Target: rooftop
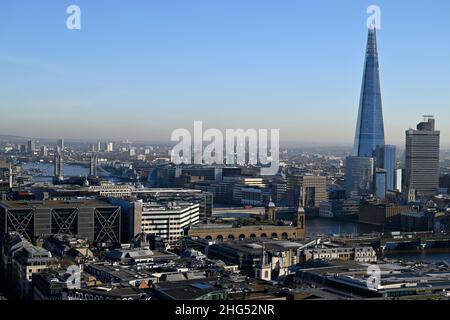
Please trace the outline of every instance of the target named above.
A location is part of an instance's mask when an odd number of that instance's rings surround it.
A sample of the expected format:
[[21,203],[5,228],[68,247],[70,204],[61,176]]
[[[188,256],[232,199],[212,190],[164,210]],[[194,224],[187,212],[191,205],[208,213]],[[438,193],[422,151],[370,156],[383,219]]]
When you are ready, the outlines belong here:
[[221,288],[215,287],[215,283],[217,280],[217,278],[213,277],[212,278],[198,279],[180,281],[168,282],[161,282],[155,285],[155,290],[170,298],[177,300],[195,300],[207,294],[217,291],[223,291]]
[[76,200],[68,200],[70,201],[62,200],[42,200],[38,201],[34,200],[7,201],[0,201],[0,206],[13,209],[25,208],[40,207],[54,208],[55,207],[65,207],[69,208],[85,206],[88,207],[112,207],[112,205],[105,201],[94,199],[84,199],[80,200],[78,199]]

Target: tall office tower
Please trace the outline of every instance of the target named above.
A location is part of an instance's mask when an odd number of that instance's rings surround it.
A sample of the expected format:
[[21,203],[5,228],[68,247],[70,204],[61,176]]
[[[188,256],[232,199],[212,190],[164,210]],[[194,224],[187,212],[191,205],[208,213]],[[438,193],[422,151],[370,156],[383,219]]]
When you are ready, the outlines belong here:
[[93,153],[90,158],[90,176],[95,177],[97,177],[97,164],[98,160],[97,158],[97,154]]
[[386,190],[395,190],[395,182],[396,160],[396,147],[393,145],[386,145],[383,147],[378,146],[375,151],[375,159],[376,163],[375,164],[376,168],[380,169],[384,169],[386,172]]
[[395,189],[399,191],[400,192],[402,192],[403,183],[402,185],[403,170],[401,169],[397,169],[396,172],[396,177],[395,175],[396,182]]
[[59,139],[57,145],[58,148],[60,152],[63,152],[64,150],[64,146],[65,148],[64,143],[64,139]]
[[107,142],[106,151],[109,152],[113,152],[113,144],[114,143],[110,142],[108,144]]
[[27,146],[27,150],[29,155],[34,155],[34,154],[36,150],[36,144],[34,140],[29,140]]
[[424,116],[424,121],[419,123],[416,130],[410,129],[406,131],[405,173],[404,180],[405,188],[404,190],[411,200],[413,193],[419,197],[429,197],[437,194],[439,183],[439,150],[440,132],[435,130],[435,119],[431,116]]
[[61,154],[57,154],[55,155],[54,164],[54,176],[55,180],[61,180],[62,176],[62,158]]
[[41,145],[41,156],[43,157],[47,157],[48,155],[48,150],[47,146],[43,145],[42,147]]
[[369,29],[366,52],[364,69],[358,115],[353,153],[352,156],[365,157],[372,157],[376,147],[383,147],[385,142],[384,135],[380,81],[378,55],[377,48],[376,31],[374,27],[373,29]]
[[355,157],[351,156],[346,158],[345,171],[345,185],[346,193],[347,197],[358,196],[363,196],[372,193],[373,188],[374,166],[374,158],[370,157]]
[[393,145],[385,145],[384,152],[384,164],[383,169],[387,170],[386,171],[386,189],[391,191],[395,190],[395,173],[397,168],[396,167],[396,147]]
[[13,176],[14,178],[13,173],[13,168],[12,161],[9,162],[8,173],[8,184],[10,191],[13,187],[13,181],[14,183]]
[[387,173],[385,169],[377,169],[375,175],[375,184],[374,182],[375,190],[375,194],[378,198],[383,200],[386,198],[386,194],[387,188],[386,189],[387,183]]

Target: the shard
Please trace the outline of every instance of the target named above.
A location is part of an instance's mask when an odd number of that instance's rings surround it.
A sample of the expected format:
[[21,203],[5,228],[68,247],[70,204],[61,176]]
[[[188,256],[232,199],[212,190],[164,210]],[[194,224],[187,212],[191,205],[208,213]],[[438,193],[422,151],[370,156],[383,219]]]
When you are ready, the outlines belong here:
[[384,147],[385,142],[382,109],[382,105],[380,83],[379,65],[377,47],[376,28],[369,29],[368,36],[362,85],[357,124],[353,152],[353,156],[362,157],[373,157],[376,147]]

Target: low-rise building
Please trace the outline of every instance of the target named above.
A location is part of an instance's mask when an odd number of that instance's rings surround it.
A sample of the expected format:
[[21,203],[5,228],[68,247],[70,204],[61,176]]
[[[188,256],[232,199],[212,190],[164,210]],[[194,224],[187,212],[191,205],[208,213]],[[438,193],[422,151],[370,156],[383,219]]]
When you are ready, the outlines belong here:
[[23,238],[23,246],[19,250],[15,251],[12,257],[11,272],[10,270],[11,277],[9,280],[11,284],[12,291],[12,295],[20,299],[32,299],[32,275],[43,271],[47,269],[52,265],[56,263],[56,259],[51,254],[48,250],[34,246],[25,240]]
[[376,262],[377,258],[375,250],[371,247],[337,247],[333,248],[315,248],[302,250],[301,257],[302,262],[305,262],[313,260],[345,260],[343,261],[353,260],[359,262]]

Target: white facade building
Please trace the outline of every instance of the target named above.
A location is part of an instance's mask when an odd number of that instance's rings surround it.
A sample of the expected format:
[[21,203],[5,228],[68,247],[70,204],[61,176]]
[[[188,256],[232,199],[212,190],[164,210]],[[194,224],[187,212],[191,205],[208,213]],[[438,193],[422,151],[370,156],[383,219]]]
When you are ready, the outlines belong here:
[[149,233],[159,236],[170,244],[177,244],[181,236],[183,236],[186,229],[192,225],[199,223],[199,211],[200,205],[186,202],[170,202],[163,204],[148,202],[143,204],[142,215],[142,232]]

